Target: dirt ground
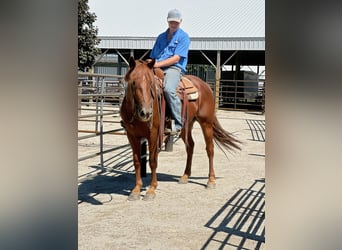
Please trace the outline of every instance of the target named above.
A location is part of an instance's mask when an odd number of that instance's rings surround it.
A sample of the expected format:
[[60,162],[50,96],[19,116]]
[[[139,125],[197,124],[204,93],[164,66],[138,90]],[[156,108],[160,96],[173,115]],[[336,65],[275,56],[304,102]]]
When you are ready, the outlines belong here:
[[[96,174],[99,170],[99,157],[79,162],[78,239],[78,249],[243,249],[265,249],[265,116],[258,112],[220,111],[216,114],[222,126],[228,131],[232,132],[243,142],[242,151],[225,154],[215,145],[214,161],[217,180],[215,189],[210,190],[205,188],[208,174],[208,162],[203,137],[198,123],[194,125],[193,133],[195,141],[192,175],[188,184],[178,184],[178,179],[184,170],[186,157],[185,146],[181,140],[176,140],[172,152],[160,151],[157,171],[159,184],[155,201],[127,201],[127,197],[135,182],[134,172],[129,145],[125,135],[105,135],[104,140],[104,150],[117,147],[118,149],[105,155],[105,173]],[[79,140],[79,157],[99,150],[99,138]],[[111,115],[109,119],[116,123],[104,123],[104,130],[120,128],[118,115]],[[79,129],[93,129],[95,124],[87,122],[79,122]],[[143,178],[145,187],[142,196],[150,182],[149,167],[147,165],[147,177]]]

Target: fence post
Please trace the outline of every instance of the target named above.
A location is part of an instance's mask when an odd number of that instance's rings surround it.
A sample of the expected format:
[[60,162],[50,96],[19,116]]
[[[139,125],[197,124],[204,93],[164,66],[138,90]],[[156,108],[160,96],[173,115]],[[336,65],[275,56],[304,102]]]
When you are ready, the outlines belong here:
[[80,96],[82,93],[82,81],[79,81],[78,84],[78,116],[82,115],[81,114],[81,105],[82,97]]
[[220,66],[221,60],[221,55],[219,49],[217,52],[216,75],[215,76],[215,112],[218,110],[219,104],[220,84],[221,76],[221,64]]
[[104,96],[104,90],[105,86],[104,77],[102,77],[101,82],[101,90],[100,95],[101,93],[100,100],[100,156],[101,168],[101,172],[104,172],[104,165],[103,148],[103,114]]
[[165,151],[170,152],[174,151],[173,150],[174,137],[173,135],[169,135],[165,140]]

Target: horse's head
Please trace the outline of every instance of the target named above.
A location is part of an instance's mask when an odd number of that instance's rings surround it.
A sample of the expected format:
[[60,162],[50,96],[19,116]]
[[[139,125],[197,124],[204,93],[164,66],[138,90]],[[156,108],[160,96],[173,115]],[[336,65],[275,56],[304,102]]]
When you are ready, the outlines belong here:
[[130,57],[129,62],[129,69],[125,76],[125,81],[128,83],[126,97],[129,103],[130,102],[135,113],[140,120],[145,122],[150,120],[152,116],[153,112],[153,102],[155,95],[154,76],[152,71],[155,61],[154,59],[149,62],[145,62],[140,60],[136,60],[132,57]]

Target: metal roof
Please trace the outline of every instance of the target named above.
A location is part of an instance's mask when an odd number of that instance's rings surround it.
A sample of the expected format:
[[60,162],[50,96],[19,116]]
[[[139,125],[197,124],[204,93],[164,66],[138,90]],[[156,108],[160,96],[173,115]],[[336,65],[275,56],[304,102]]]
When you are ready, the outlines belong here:
[[[265,37],[255,37],[233,38],[203,38],[193,37],[191,39],[190,50],[265,50]],[[99,47],[105,49],[150,49],[152,48],[156,38],[154,37],[118,37],[109,36],[105,37],[99,37],[101,40]]]
[[179,9],[183,16],[183,21],[180,27],[187,32],[191,39],[190,50],[265,50],[265,0],[227,0],[223,1],[215,0],[210,1],[204,0],[189,1],[179,0],[175,0],[168,2],[157,0],[152,0],[144,1],[138,0],[122,1],[118,2],[110,0],[89,0],[90,11],[97,15],[97,20],[95,23],[99,30],[99,37],[101,40],[99,47],[105,49],[109,48],[122,49],[151,49],[156,37],[167,28],[166,17],[168,10],[175,8]]

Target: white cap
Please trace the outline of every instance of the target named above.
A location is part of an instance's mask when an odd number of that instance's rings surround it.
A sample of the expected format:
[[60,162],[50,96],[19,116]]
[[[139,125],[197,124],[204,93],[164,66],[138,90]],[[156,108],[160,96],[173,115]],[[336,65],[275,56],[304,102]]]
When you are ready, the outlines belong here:
[[168,22],[171,21],[181,22],[182,19],[181,14],[179,11],[180,10],[174,9],[170,10],[168,13],[167,20]]

